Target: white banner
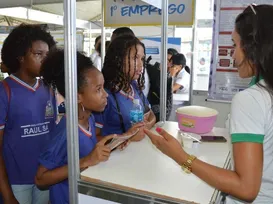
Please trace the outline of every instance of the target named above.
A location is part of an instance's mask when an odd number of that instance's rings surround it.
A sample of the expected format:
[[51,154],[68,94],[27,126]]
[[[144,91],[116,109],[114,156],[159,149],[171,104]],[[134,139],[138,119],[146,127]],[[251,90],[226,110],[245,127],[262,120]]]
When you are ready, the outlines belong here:
[[[151,5],[143,1],[137,0],[105,0],[104,6],[105,20],[105,27],[110,27],[133,26],[150,26],[161,25],[161,9],[160,9],[154,5]],[[169,0],[169,4],[168,8],[169,12],[169,25],[177,25],[192,26],[194,21],[194,16],[195,0]]]

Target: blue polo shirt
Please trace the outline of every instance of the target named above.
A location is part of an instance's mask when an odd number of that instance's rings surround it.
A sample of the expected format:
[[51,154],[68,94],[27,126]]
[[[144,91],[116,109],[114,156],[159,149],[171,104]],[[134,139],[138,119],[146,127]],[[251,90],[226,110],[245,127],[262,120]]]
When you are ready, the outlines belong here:
[[[66,121],[66,117],[64,116],[58,124],[52,134],[54,138],[43,153],[40,155],[39,162],[41,165],[50,170],[66,165],[67,165],[68,161],[67,156],[67,144]],[[79,157],[81,158],[86,156],[93,150],[97,143],[95,128],[95,122],[93,116],[91,116],[89,121],[90,125],[89,124],[90,130],[88,131],[79,126]],[[50,187],[50,200],[51,204],[69,204],[68,180],[67,179],[63,181]]]
[[42,83],[39,79],[34,86],[30,86],[13,75],[11,75],[5,79],[10,90],[10,100],[8,100],[7,92],[2,83],[0,83],[0,129],[4,129],[3,146],[3,155],[9,181],[11,185],[30,184],[34,184],[34,180],[38,166],[38,159],[42,149],[51,139],[50,133],[55,126],[56,116],[56,104],[55,97],[52,91]]
[[98,113],[94,114],[96,123],[96,127],[101,128],[102,132],[102,135],[105,136],[111,134],[122,134],[123,132],[120,119],[116,102],[114,97],[113,94],[115,94],[117,101],[119,105],[124,124],[125,130],[126,131],[131,127],[130,116],[130,111],[133,107],[133,100],[135,99],[139,99],[144,112],[146,106],[147,107],[151,107],[147,99],[144,95],[143,92],[138,89],[136,82],[134,82],[131,84],[133,91],[133,92],[132,96],[129,96],[121,90],[120,92],[116,93],[112,93],[108,90],[106,89],[107,92],[109,96],[108,97],[108,101],[107,105],[105,109],[102,113]]

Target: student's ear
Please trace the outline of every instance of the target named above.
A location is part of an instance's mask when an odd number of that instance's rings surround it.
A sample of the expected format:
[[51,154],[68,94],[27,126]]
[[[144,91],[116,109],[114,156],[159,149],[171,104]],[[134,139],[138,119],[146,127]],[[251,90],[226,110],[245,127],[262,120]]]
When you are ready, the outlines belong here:
[[78,93],[77,96],[78,100],[78,104],[81,103],[82,103],[82,94]]

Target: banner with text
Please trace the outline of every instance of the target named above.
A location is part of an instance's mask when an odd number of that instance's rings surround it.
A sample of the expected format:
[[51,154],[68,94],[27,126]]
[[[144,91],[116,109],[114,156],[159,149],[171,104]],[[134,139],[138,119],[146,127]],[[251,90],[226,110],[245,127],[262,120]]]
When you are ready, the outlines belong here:
[[232,31],[234,30],[235,20],[238,15],[248,6],[252,3],[265,4],[272,4],[272,0],[220,0],[215,4],[214,19],[214,28],[212,54],[210,80],[209,91],[209,95],[208,99],[213,100],[218,100],[223,101],[230,102],[235,94],[245,89],[249,86],[250,79],[244,79],[240,78],[232,56],[234,52],[234,48],[232,40]]
[[[140,38],[140,39],[145,46],[146,50],[145,50],[147,58],[150,56],[152,57],[151,64],[153,64],[156,62],[161,62],[161,39],[160,37],[156,37],[152,38],[150,37],[146,37],[148,38]],[[170,48],[176,49],[179,53],[181,49],[181,38],[170,37],[168,40],[167,49]]]
[[[161,25],[161,9],[154,6],[138,0],[105,0],[104,7],[104,11],[105,19],[104,23],[105,27],[135,26],[150,26]],[[169,14],[169,25],[177,25],[192,26],[194,21],[194,16],[195,0],[169,0],[168,12]]]

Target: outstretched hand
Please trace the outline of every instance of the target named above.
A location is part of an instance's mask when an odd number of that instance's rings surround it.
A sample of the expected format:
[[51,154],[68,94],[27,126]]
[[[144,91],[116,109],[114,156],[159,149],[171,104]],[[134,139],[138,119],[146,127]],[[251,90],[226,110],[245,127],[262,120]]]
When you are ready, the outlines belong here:
[[187,158],[187,154],[186,153],[181,146],[181,144],[172,136],[164,130],[161,128],[157,127],[156,130],[160,135],[155,134],[151,131],[147,129],[143,129],[146,134],[151,140],[154,145],[163,153],[174,160],[178,163],[181,163],[181,158]]

